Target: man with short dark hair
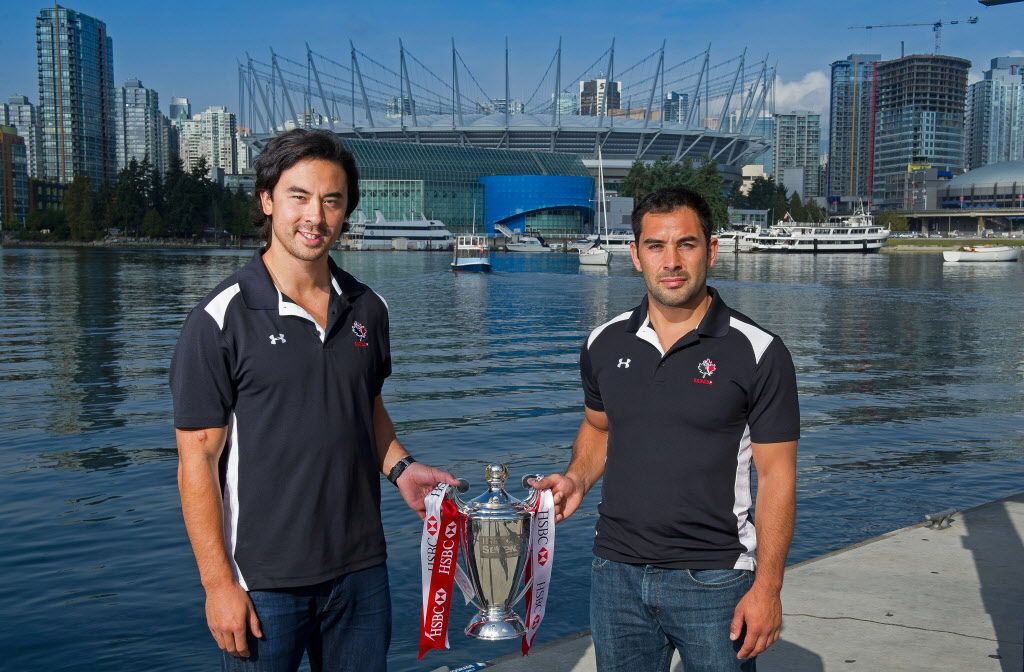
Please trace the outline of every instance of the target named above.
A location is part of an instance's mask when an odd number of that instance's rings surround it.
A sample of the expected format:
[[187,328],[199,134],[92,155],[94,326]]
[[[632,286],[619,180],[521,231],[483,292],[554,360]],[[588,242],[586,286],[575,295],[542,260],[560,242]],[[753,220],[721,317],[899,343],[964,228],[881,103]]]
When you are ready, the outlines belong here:
[[[718,292],[706,285],[706,275],[718,255],[710,208],[699,194],[683,187],[656,191],[637,203],[632,220],[635,240],[630,246],[634,266],[642,274],[648,293],[640,305],[592,331],[582,349],[580,362],[586,409],[565,475],[550,475],[535,486],[553,489],[558,521],[574,513],[586,493],[604,476],[591,577],[591,627],[599,671],[668,670],[673,650],[678,650],[687,672],[754,671],[755,657],[778,639],[781,623],[781,590],[785,560],[794,525],[796,461],[799,413],[793,362],[781,340],[725,304]],[[756,526],[751,511],[751,460],[758,473]]]
[[425,495],[439,482],[457,483],[451,475],[416,462],[402,447],[381,398],[382,385],[391,372],[388,309],[384,300],[334,263],[328,254],[359,201],[358,171],[352,157],[333,133],[298,129],[273,138],[255,161],[257,203],[267,244],[246,266],[221,283],[188,315],[176,347],[170,373],[179,459],[178,477],[184,519],[206,595],[206,618],[226,670],[296,670],[305,652],[313,670],[384,670],[390,637],[391,613],[384,538],[380,518],[380,473],[396,484],[408,505],[422,515]]

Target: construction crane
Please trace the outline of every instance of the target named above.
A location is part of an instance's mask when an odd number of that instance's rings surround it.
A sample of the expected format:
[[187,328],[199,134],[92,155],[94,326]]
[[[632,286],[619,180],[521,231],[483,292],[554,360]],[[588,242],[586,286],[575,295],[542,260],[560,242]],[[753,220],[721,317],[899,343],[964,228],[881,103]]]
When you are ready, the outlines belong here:
[[941,33],[943,25],[975,24],[980,20],[976,15],[965,20],[950,20],[946,21],[938,20],[934,22],[926,23],[879,24],[874,25],[850,26],[849,29],[865,29],[907,27],[931,27],[934,33],[935,44],[934,53],[937,54],[940,52],[941,39]]

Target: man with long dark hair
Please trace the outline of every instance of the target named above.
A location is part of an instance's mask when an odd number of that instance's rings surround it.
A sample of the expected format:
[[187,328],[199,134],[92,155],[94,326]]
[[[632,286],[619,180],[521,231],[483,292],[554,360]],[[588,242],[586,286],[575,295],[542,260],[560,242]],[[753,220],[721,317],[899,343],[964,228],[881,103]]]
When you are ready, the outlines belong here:
[[422,514],[424,497],[437,482],[457,483],[451,475],[415,462],[398,441],[380,392],[391,371],[388,310],[385,300],[333,263],[328,254],[360,200],[356,162],[334,133],[298,129],[272,139],[255,162],[257,218],[266,245],[246,266],[218,285],[188,316],[177,345],[171,368],[183,516],[206,594],[207,624],[222,653],[224,670],[296,670],[306,651],[313,670],[385,670],[391,623],[385,544],[380,517],[380,473],[395,484],[410,507]]

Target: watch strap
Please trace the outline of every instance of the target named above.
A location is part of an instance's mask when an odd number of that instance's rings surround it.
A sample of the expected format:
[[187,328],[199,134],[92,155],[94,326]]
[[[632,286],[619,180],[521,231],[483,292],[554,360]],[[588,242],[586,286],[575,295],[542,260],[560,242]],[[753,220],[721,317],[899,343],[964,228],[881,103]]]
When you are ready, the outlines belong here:
[[387,476],[387,479],[393,484],[397,485],[397,481],[403,472],[412,464],[417,461],[410,455],[408,455],[401,459],[392,467]]

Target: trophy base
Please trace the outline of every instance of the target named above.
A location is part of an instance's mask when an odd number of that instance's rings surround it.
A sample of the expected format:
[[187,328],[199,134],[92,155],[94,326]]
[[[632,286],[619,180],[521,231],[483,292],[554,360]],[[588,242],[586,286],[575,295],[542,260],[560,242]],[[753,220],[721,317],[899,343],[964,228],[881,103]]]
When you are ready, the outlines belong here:
[[526,632],[526,628],[519,616],[512,611],[508,611],[495,617],[485,613],[477,613],[467,627],[464,633],[470,637],[490,641],[513,639],[523,636]]

